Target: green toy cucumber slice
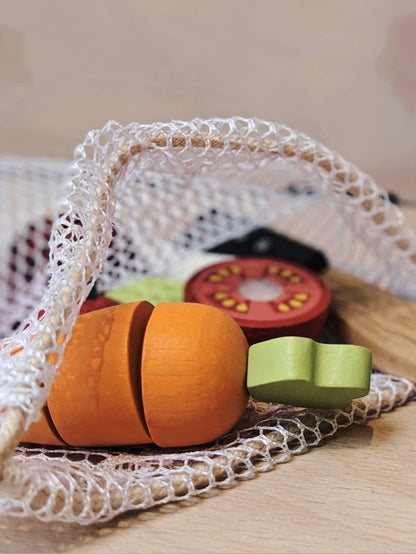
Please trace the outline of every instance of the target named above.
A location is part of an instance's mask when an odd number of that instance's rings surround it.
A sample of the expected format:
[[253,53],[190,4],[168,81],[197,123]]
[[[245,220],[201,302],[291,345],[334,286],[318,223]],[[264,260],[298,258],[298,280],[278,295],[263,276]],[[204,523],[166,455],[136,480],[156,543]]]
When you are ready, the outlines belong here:
[[367,395],[369,391],[372,359],[371,351],[366,348],[354,345],[324,344],[318,343],[308,338],[290,336],[272,339],[252,345],[249,350],[247,376],[247,387],[253,398],[261,401],[287,404],[302,407],[327,408],[343,408],[349,405],[353,399]]
[[150,277],[111,290],[106,292],[104,296],[121,303],[125,303],[136,302],[142,300],[146,300],[154,305],[163,302],[179,302],[183,301],[184,287],[183,283],[175,280],[157,277]]

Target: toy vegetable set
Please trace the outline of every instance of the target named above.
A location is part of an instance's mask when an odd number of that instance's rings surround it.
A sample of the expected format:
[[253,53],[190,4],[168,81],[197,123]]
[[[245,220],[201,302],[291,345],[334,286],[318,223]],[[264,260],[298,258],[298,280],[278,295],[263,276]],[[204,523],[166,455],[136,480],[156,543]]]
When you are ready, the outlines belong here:
[[[264,121],[235,118],[147,125],[109,123],[100,131],[92,131],[75,152],[74,163],[13,157],[0,157],[0,179],[5,245],[0,258],[0,454],[2,465],[0,508],[4,513],[85,524],[110,519],[121,512],[181,499],[229,484],[275,466],[354,422],[363,422],[406,401],[416,390],[411,382],[397,375],[408,375],[375,346],[368,331],[357,335],[356,323],[364,318],[359,308],[360,284],[388,299],[415,297],[416,238],[404,224],[400,209],[366,175],[334,153],[294,130]],[[375,367],[384,371],[371,374],[371,349]],[[321,257],[331,266],[322,274]],[[280,252],[269,246],[278,240]]]

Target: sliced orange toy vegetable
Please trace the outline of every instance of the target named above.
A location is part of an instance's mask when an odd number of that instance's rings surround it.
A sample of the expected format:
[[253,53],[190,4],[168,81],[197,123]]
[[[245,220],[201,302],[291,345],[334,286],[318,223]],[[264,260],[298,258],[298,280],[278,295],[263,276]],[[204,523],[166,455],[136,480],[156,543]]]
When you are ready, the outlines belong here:
[[[226,314],[210,306],[188,303],[174,303],[158,304],[155,309],[148,301],[130,304],[123,304],[87,313],[79,316],[64,354],[63,361],[49,394],[48,405],[51,420],[62,440],[73,446],[109,446],[141,444],[153,442],[162,447],[200,444],[218,438],[232,427],[242,414],[247,404],[246,372],[248,351],[248,344],[238,324]],[[58,444],[52,430],[45,429],[46,418],[31,425],[22,441],[50,444]]]
[[161,303],[154,307],[148,302],[119,305],[81,315],[75,325],[41,420],[30,427],[23,440],[46,444],[60,445],[59,437],[70,446],[114,446],[149,443],[153,442],[162,447],[181,447],[200,444],[217,439],[232,428],[244,411],[248,400],[246,380],[253,397],[263,401],[281,401],[303,406],[342,408],[354,398],[368,393],[371,373],[371,352],[355,345],[323,345],[303,337],[280,337],[252,346],[248,356],[248,342],[236,321],[223,311],[205,304],[183,303]]
[[245,337],[237,323],[226,314],[210,306],[190,303],[163,303],[156,306],[148,323],[143,344],[142,363],[142,385],[144,412],[152,440],[161,447],[194,445],[214,440],[230,429],[242,414],[247,404],[246,374],[248,347]]
[[147,301],[131,304],[123,304],[86,313],[79,317],[73,329],[72,337],[66,348],[61,366],[49,394],[48,405],[51,417],[59,434],[66,443],[75,446],[102,446],[143,443],[151,442],[142,411],[140,384],[140,370],[141,348],[146,325],[154,306]]
[[46,406],[41,410],[41,416],[39,420],[32,423],[28,430],[26,431],[21,440],[24,442],[46,444],[56,446],[62,446],[66,444],[55,434]]

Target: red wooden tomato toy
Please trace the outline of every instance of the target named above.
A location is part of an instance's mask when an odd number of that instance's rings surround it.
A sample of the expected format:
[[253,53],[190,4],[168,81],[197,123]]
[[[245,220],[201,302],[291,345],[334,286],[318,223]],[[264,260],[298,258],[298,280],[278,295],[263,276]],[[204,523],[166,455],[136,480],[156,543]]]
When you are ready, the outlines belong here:
[[185,301],[207,304],[221,309],[233,317],[243,330],[250,344],[277,337],[289,335],[317,338],[325,322],[328,312],[330,300],[330,291],[324,282],[310,270],[282,260],[261,258],[243,258],[226,261],[203,269],[190,278],[185,287]]

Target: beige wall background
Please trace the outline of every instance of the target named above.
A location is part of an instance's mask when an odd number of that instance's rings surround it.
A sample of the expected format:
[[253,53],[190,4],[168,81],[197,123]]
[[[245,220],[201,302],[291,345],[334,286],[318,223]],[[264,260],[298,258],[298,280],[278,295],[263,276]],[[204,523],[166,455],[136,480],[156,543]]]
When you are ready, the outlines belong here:
[[286,124],[311,135],[373,175],[382,187],[399,192],[407,198],[416,198],[416,0],[71,0],[2,0],[0,19],[0,151],[70,157],[89,129],[100,127],[108,120],[147,122],[235,115],[256,116]]

